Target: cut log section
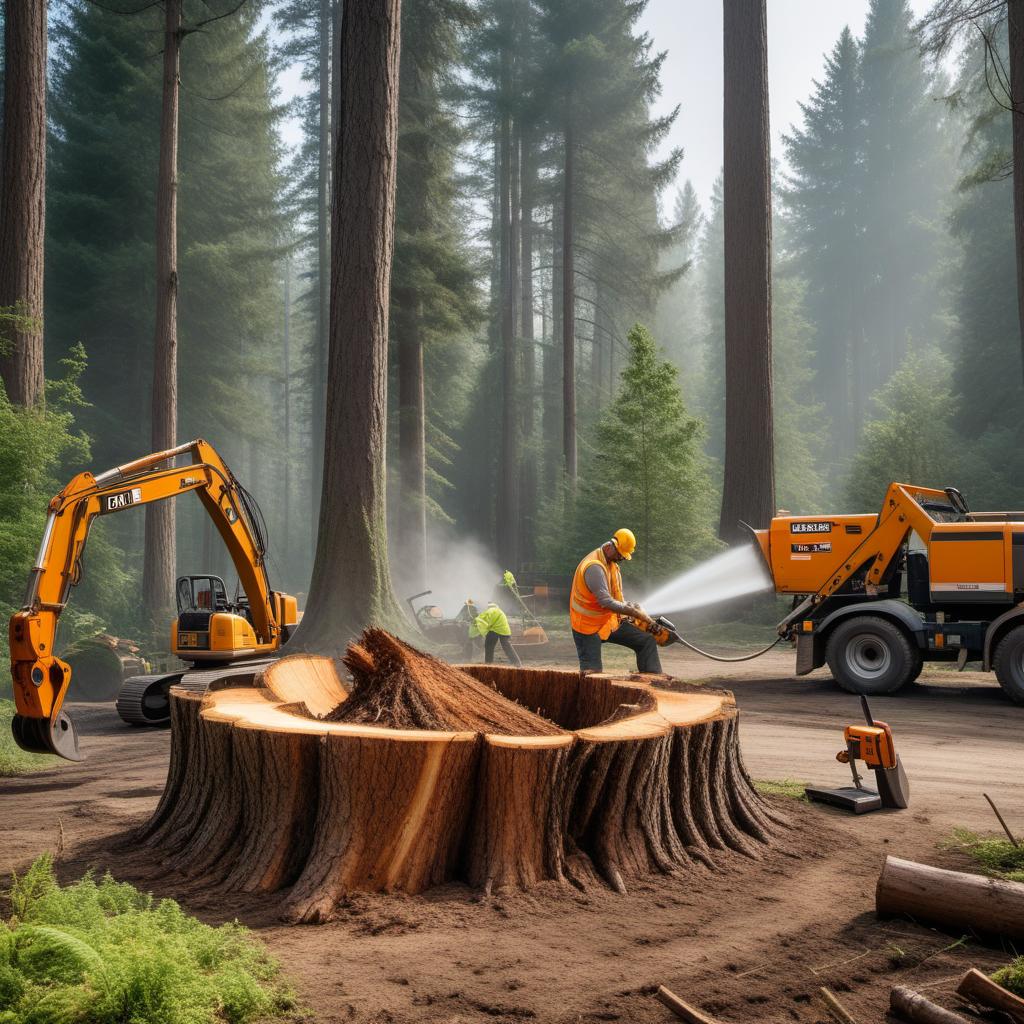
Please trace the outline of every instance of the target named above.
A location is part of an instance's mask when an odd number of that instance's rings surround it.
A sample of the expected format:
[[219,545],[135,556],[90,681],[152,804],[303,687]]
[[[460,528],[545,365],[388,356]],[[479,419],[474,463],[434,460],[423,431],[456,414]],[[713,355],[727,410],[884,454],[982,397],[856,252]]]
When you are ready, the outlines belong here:
[[917,920],[962,932],[1024,940],[1024,884],[972,874],[947,870],[888,856],[876,886],[876,911],[881,916],[905,915]]
[[[168,865],[194,878],[197,884],[244,892],[285,892],[285,916],[292,921],[325,921],[347,891],[418,891],[457,879],[484,890],[554,881],[584,887],[601,883],[623,892],[632,880],[648,874],[704,871],[730,856],[760,857],[780,833],[779,816],[754,789],[740,761],[735,703],[730,693],[694,687],[682,692],[659,689],[644,680],[546,670],[517,670],[487,665],[465,666],[450,678],[471,677],[473,720],[517,723],[518,735],[476,728],[398,728],[360,720],[373,702],[363,698],[356,720],[339,722],[340,708],[323,714],[328,695],[347,692],[327,658],[306,665],[287,658],[265,675],[263,687],[196,694],[172,688],[172,752],[166,790],[153,817],[138,837]],[[375,663],[380,656],[364,646],[353,658]],[[409,694],[399,687],[397,706],[404,707]],[[291,661],[297,678],[287,678]]]
[[998,1010],[1008,1015],[1015,1021],[1024,1024],[1024,999],[1007,989],[973,967],[962,978],[956,990],[958,994],[976,1004]]

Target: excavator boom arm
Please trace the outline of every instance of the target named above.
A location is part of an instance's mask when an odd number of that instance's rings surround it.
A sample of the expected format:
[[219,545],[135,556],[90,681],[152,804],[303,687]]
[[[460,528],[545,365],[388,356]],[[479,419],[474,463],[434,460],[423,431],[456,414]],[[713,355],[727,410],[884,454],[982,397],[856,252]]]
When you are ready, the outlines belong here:
[[[54,645],[59,617],[67,602],[70,588],[80,582],[83,553],[91,524],[96,517],[171,498],[194,490],[226,544],[248,600],[254,629],[261,642],[272,642],[280,628],[264,564],[264,540],[244,492],[214,448],[200,438],[167,451],[157,453],[94,476],[87,471],[77,475],[50,501],[43,539],[31,574],[24,607],[10,618],[10,647],[16,709],[15,739],[27,749],[49,750],[71,760],[80,760],[74,727],[62,709],[71,674],[69,666],[54,655]],[[192,464],[175,468],[174,458],[191,454]]]
[[858,572],[866,567],[865,581],[868,586],[879,586],[887,568],[912,530],[916,532],[927,545],[935,523],[916,499],[927,497],[948,499],[945,491],[896,483],[892,483],[887,490],[876,525],[856,548],[827,578],[818,590],[803,601],[779,624],[778,631],[786,636],[794,622],[802,618],[812,608],[836,593]]

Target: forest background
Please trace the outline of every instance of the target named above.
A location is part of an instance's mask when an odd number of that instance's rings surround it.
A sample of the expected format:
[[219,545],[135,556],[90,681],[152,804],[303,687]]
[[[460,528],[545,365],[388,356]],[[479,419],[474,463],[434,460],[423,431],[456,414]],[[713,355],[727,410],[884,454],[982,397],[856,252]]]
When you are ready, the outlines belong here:
[[[630,581],[640,591],[717,550],[724,447],[724,279],[721,187],[704,203],[687,179],[683,151],[664,147],[676,114],[653,115],[667,56],[638,27],[645,4],[627,0],[407,0],[403,3],[395,254],[390,319],[388,518],[393,572],[399,597],[429,587],[448,605],[490,585],[509,567],[526,583],[565,581],[579,557],[622,524],[635,528],[641,543]],[[871,0],[865,25],[842,31],[773,158],[773,383],[776,504],[797,513],[873,510],[891,479],[960,487],[977,508],[1024,507],[1020,348],[1010,167],[1011,117],[999,89],[1007,54],[1005,18],[996,3],[950,59],[934,61],[906,0]],[[274,587],[304,594],[312,565],[321,481],[326,356],[333,44],[339,11],[333,0],[185,2],[186,21],[217,18],[183,41],[181,61],[178,441],[201,435],[216,446],[264,509],[271,539],[269,566]],[[149,452],[154,311],[155,207],[160,120],[162,11],[141,1],[52,0],[49,15],[45,342],[46,402],[26,409],[0,395],[0,616],[19,606],[50,496],[83,467],[98,471]],[[93,529],[81,588],[62,620],[62,643],[100,627],[128,635],[166,634],[167,620],[139,599],[145,547],[142,514],[110,517]],[[197,502],[177,502],[177,570],[235,576]],[[286,104],[274,84],[283,68],[299,67],[309,88]],[[302,142],[288,149],[281,133],[298,118]]]

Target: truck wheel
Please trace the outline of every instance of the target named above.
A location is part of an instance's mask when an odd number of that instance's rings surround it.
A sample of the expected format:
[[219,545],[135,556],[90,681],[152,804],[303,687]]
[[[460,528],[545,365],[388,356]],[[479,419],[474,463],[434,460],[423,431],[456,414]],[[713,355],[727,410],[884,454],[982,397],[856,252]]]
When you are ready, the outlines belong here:
[[1009,631],[999,642],[993,661],[994,672],[1006,696],[1015,703],[1024,705],[1024,626],[1017,626]]
[[849,692],[868,696],[892,693],[908,683],[919,669],[920,658],[904,631],[886,619],[873,616],[855,616],[840,622],[830,634],[826,648],[826,660],[834,678],[841,688]]

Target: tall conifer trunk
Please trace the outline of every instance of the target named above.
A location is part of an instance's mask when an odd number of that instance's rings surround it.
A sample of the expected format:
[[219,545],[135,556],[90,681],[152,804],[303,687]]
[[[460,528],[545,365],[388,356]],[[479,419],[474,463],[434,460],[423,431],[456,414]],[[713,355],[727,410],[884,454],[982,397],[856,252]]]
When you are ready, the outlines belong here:
[[307,610],[288,647],[339,656],[350,639],[368,623],[402,625],[405,620],[393,594],[388,563],[385,513],[388,317],[393,246],[397,146],[400,0],[362,0],[344,5],[340,51],[341,70],[338,142],[333,162],[331,321],[323,482],[317,548]]
[[771,351],[771,214],[766,20],[765,0],[724,0],[724,178],[726,442],[722,504],[719,535],[729,541],[742,538],[741,520],[755,527],[767,526],[774,510],[774,492]]
[[43,309],[45,222],[47,6],[39,0],[7,0],[5,26],[4,126],[0,172],[0,310],[13,311],[17,319],[8,326],[0,323],[0,373],[10,402],[32,408],[44,398]]
[[521,457],[520,486],[521,523],[520,558],[522,563],[532,562],[535,554],[534,535],[534,524],[537,502],[537,460],[535,440],[536,354],[534,331],[533,245],[534,159],[530,134],[520,122],[520,267],[521,299],[520,334],[522,341],[523,357],[522,361],[521,434],[525,448],[525,457]]
[[513,181],[514,149],[512,135],[512,120],[507,108],[512,91],[511,56],[507,44],[502,55],[501,91],[505,107],[500,116],[499,154],[500,254],[501,377],[502,403],[501,454],[499,472],[498,506],[496,511],[497,551],[504,568],[517,569],[519,511],[517,475],[519,453],[516,399],[517,385],[516,311],[515,307],[517,294],[515,265],[518,254],[515,247]]
[[556,491],[564,463],[561,415],[562,380],[560,355],[562,340],[562,231],[561,198],[555,195],[552,204],[551,258],[551,305],[552,313],[550,334],[545,336],[543,354],[543,394],[542,429],[544,441],[545,462],[544,492],[550,498]]
[[562,214],[562,363],[563,397],[563,466],[565,477],[570,487],[575,487],[577,474],[575,347],[574,199],[575,177],[574,135],[572,122],[568,119],[564,132],[564,150]]
[[318,142],[317,242],[318,301],[316,319],[316,339],[312,363],[312,429],[311,433],[312,491],[311,511],[314,529],[319,520],[317,497],[322,489],[325,416],[325,394],[327,385],[331,295],[329,226],[332,135],[331,124],[332,91],[331,86],[332,49],[331,44],[332,0],[320,0],[319,15],[319,63],[318,86],[319,118]]
[[[179,77],[182,30],[182,0],[165,0],[165,16],[162,105],[157,193],[156,254],[156,311],[152,392],[151,447],[154,452],[173,448],[177,442],[177,171],[179,116]],[[145,511],[145,551],[143,573],[143,605],[148,621],[156,624],[166,617],[173,603],[176,551],[174,502],[167,501],[148,505]]]
[[1018,315],[1022,357],[1022,373],[1024,373],[1024,0],[1008,0],[1007,6],[1008,26],[1010,93],[1012,112],[1012,157]]

